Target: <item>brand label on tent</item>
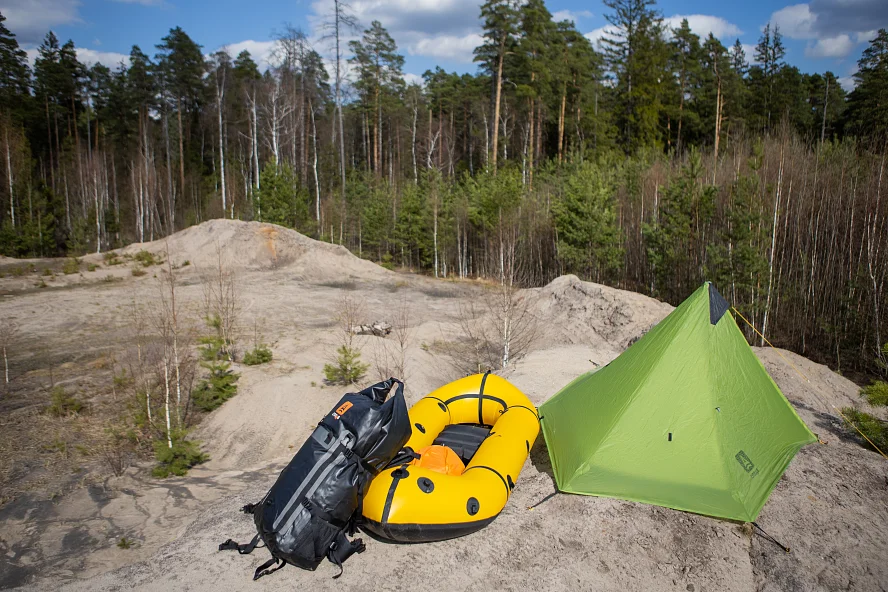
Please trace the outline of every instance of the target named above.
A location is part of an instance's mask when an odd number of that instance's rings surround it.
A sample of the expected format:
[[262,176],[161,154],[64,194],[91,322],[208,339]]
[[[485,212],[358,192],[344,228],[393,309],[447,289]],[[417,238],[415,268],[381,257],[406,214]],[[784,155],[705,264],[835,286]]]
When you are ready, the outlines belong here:
[[753,477],[757,476],[759,471],[756,469],[754,464],[743,450],[741,450],[734,456],[743,469]]

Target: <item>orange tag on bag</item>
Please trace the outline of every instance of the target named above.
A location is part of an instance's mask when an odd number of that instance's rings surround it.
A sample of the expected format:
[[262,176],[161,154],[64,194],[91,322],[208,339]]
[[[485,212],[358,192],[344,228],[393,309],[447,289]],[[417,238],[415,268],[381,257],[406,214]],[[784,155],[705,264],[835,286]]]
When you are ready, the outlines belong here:
[[352,402],[346,401],[348,402],[343,403],[340,407],[336,409],[333,415],[335,419],[338,419],[347,411],[353,406]]
[[414,459],[411,464],[420,467],[444,474],[453,475],[461,475],[465,469],[465,465],[457,454],[450,447],[439,445],[432,445],[421,449],[416,452],[420,455],[420,459]]

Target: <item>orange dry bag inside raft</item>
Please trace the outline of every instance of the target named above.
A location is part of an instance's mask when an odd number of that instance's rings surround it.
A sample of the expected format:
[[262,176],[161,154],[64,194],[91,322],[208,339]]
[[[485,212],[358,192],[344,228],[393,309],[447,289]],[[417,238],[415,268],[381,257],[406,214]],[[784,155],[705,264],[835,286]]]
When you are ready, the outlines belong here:
[[382,539],[399,542],[425,542],[449,539],[475,532],[493,521],[506,504],[520,472],[539,431],[539,417],[536,409],[523,393],[503,378],[490,374],[477,374],[456,381],[438,389],[416,403],[409,411],[412,434],[406,446],[417,452],[419,457],[382,471],[371,483],[363,501],[362,528]]

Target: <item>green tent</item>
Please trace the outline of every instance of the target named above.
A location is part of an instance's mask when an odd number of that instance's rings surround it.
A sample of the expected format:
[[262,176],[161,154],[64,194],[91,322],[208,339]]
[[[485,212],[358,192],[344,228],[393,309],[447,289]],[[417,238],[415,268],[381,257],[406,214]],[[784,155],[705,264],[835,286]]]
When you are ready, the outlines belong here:
[[611,497],[654,504],[727,519],[754,521],[786,468],[801,447],[816,440],[767,373],[727,310],[731,307],[711,284],[707,282],[655,327],[610,364],[577,378],[541,406],[542,426],[559,491]]

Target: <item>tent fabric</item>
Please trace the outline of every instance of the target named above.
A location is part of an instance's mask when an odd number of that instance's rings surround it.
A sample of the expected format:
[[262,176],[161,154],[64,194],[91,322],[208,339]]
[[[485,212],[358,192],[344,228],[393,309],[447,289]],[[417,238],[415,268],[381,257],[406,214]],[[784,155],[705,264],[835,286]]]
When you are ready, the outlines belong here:
[[542,427],[559,491],[632,500],[726,519],[754,521],[799,448],[816,440],[756,357],[728,310],[728,303],[708,281],[655,327],[611,363],[577,378],[541,406]]

